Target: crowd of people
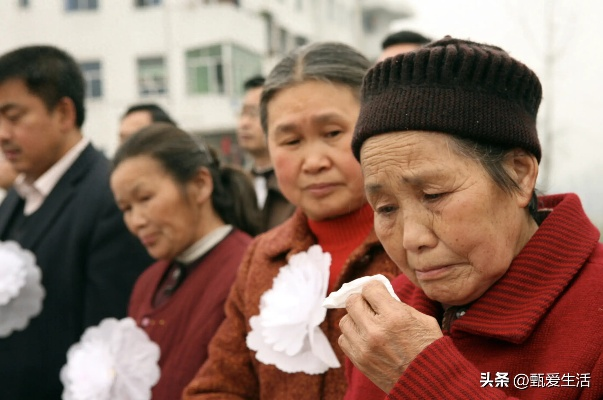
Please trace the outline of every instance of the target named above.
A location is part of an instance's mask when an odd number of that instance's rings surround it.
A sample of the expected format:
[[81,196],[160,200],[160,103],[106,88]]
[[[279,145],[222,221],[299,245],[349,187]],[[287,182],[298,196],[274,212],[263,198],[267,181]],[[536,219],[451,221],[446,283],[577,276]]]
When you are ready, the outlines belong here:
[[[373,62],[345,43],[325,42],[306,44],[285,55],[266,75],[247,79],[237,129],[237,142],[252,160],[248,168],[223,164],[217,152],[183,129],[158,104],[132,104],[121,117],[117,152],[108,160],[81,132],[85,117],[83,76],[71,55],[53,46],[26,46],[0,56],[0,180],[8,192],[0,207],[0,241],[14,241],[35,255],[45,293],[41,312],[25,326],[0,339],[0,397],[10,399],[61,399],[63,388],[59,375],[69,349],[87,329],[108,317],[130,317],[160,349],[160,378],[151,390],[153,399],[483,399],[599,399],[603,397],[603,252],[597,228],[589,221],[576,194],[538,195],[535,187],[542,153],[535,123],[543,91],[535,72],[497,46],[449,37],[434,41],[416,32],[403,31],[384,38],[381,56]],[[382,283],[371,281],[345,300],[345,308],[325,309],[321,302],[348,282],[381,274],[394,286],[395,298]]]

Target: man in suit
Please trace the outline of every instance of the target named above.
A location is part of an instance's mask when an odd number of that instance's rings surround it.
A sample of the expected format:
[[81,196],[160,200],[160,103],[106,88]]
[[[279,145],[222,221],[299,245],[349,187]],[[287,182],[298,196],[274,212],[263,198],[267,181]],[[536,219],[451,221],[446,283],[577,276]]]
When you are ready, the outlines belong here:
[[19,175],[0,207],[0,240],[14,240],[34,253],[42,273],[42,283],[46,293],[40,314],[32,319],[26,328],[0,340],[0,399],[60,399],[62,391],[58,370],[65,364],[68,347],[79,340],[86,327],[97,324],[105,317],[123,318],[126,314],[127,304],[135,279],[152,261],[137,239],[128,233],[109,187],[110,162],[82,136],[81,127],[84,121],[84,80],[77,64],[71,56],[59,49],[49,46],[27,46],[0,56],[0,147]]
[[261,211],[261,232],[266,231],[280,224],[292,215],[295,208],[282,194],[279,188],[270,157],[265,134],[260,123],[259,106],[265,78],[261,76],[255,76],[248,79],[244,84],[245,93],[237,127],[237,138],[239,146],[251,156],[252,162],[250,171],[253,176],[258,205]]

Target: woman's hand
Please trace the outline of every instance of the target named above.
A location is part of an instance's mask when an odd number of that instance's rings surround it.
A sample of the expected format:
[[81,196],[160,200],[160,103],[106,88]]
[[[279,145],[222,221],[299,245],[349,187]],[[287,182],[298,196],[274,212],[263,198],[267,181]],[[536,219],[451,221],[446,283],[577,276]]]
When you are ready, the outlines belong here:
[[346,303],[347,315],[342,318],[339,324],[342,332],[338,342],[344,352],[362,373],[381,389],[387,393],[391,390],[412,360],[425,348],[443,335],[436,320],[393,298],[381,282],[371,282],[363,288],[362,293],[350,296]]

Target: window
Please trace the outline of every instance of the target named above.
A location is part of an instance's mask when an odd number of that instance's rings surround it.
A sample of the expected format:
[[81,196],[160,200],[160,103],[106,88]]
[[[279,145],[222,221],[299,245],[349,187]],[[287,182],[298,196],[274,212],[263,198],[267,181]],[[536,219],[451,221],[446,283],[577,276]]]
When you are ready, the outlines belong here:
[[259,55],[255,53],[238,46],[234,45],[232,46],[232,65],[233,87],[233,93],[239,96],[243,94],[244,90],[243,89],[244,82],[251,77],[255,75],[261,74],[262,70],[261,65],[261,59]]
[[222,48],[220,44],[187,52],[186,57],[186,62],[188,85],[187,84],[189,93],[211,93],[220,94],[225,92],[222,53]]
[[255,53],[238,46],[229,44],[219,44],[186,52],[187,90],[189,94],[225,94],[230,95],[241,94],[243,90],[242,86],[245,80],[254,75],[261,73],[261,57]]
[[287,53],[289,49],[288,42],[288,36],[289,36],[287,32],[284,28],[279,28],[278,30],[279,42],[279,54],[283,55]]
[[295,46],[298,47],[302,46],[308,43],[308,41],[305,37],[301,36],[296,36],[295,39]]
[[334,0],[327,0],[327,15],[329,20],[334,20],[335,18],[335,5]]
[[267,44],[268,55],[271,56],[275,55],[276,51],[275,36],[276,29],[272,15],[268,13],[264,13],[263,16],[265,21]]
[[91,10],[95,10],[98,9],[98,0],[65,0],[65,9],[68,11]]
[[162,0],[135,0],[135,6],[138,7],[146,7],[157,6],[162,4]]
[[80,63],[80,67],[82,71],[84,78],[86,86],[86,98],[101,98],[103,94],[102,91],[102,84],[101,63],[98,61],[93,61],[91,62],[84,62]]
[[203,0],[203,4],[219,4],[223,3],[228,4],[232,4],[238,7],[240,2],[239,0]]
[[378,25],[377,24],[377,19],[374,13],[365,11],[362,15],[363,27],[364,32],[369,33],[374,33],[376,30]]
[[164,58],[162,57],[157,57],[153,58],[142,58],[137,61],[138,73],[138,77],[139,95],[141,96],[158,95],[167,94],[167,77]]

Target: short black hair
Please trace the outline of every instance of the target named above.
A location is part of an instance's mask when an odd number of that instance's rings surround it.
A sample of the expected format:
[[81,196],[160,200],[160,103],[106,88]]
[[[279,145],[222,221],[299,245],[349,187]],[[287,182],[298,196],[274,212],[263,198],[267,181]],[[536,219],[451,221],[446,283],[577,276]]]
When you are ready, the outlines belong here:
[[146,111],[150,113],[152,122],[164,122],[176,126],[178,125],[174,121],[165,110],[158,105],[154,103],[142,103],[130,106],[126,111],[122,117],[122,119],[128,115],[132,113],[142,111]]
[[82,127],[85,117],[85,110],[84,106],[85,88],[84,78],[80,67],[73,57],[66,52],[56,47],[45,45],[33,45],[19,48],[0,56],[0,84],[12,79],[21,79],[29,91],[42,100],[48,110],[52,111],[62,98],[69,98],[73,102],[76,114],[76,124],[78,128]]
[[390,33],[382,42],[382,50],[394,45],[401,44],[417,44],[421,45],[426,44],[433,40],[419,33],[412,31],[406,30]]
[[263,86],[265,82],[265,77],[261,75],[257,75],[250,78],[245,81],[243,87],[245,91],[247,91],[252,89],[259,88],[263,87]]

